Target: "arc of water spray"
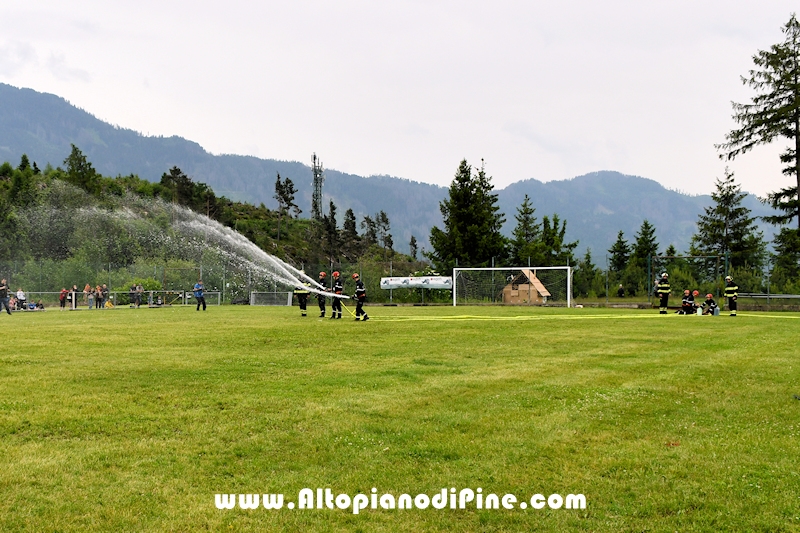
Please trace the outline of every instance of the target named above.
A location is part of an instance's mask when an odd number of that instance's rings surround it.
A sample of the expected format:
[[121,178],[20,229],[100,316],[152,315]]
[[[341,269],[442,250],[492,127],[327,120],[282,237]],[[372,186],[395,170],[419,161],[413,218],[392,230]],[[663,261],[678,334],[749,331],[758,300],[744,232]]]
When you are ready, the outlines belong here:
[[176,221],[176,225],[183,227],[197,236],[202,236],[213,241],[218,248],[224,251],[231,250],[250,267],[263,273],[275,281],[290,287],[301,287],[307,282],[312,286],[305,287],[309,292],[333,298],[349,299],[348,296],[331,293],[322,285],[302,271],[274,256],[265,252],[241,234],[201,214],[196,213],[180,206],[171,206],[178,211],[179,217]]

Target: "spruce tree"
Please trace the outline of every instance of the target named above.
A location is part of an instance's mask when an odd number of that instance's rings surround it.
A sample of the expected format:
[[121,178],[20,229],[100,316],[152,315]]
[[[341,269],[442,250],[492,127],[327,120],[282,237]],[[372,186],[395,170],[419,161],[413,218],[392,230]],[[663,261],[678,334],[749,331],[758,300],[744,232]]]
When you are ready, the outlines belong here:
[[506,240],[499,231],[505,221],[503,214],[499,212],[498,199],[483,166],[475,173],[466,160],[462,160],[449,189],[449,196],[440,203],[440,210],[443,216],[444,228],[432,227],[431,232],[431,243],[433,250],[426,254],[441,272],[450,271],[455,265],[475,267],[490,265],[493,258],[502,262],[506,253]]
[[414,235],[412,235],[409,243],[410,255],[413,260],[417,260],[418,248],[417,240],[416,239]]
[[348,208],[345,213],[341,233],[342,252],[346,256],[348,260],[354,260],[358,257],[360,249],[360,238],[357,231],[357,224],[355,215],[352,208]]
[[530,197],[526,194],[521,205],[517,209],[515,216],[517,224],[512,233],[513,237],[510,243],[512,262],[516,265],[542,265],[543,257],[540,246],[537,246],[541,236],[541,226],[534,215],[535,211],[531,204]]
[[622,272],[627,266],[629,260],[631,249],[624,237],[623,231],[619,231],[617,239],[610,249],[608,251],[610,255],[609,264],[609,270],[613,272]]
[[[636,267],[643,269],[647,268],[648,257],[654,256],[658,255],[658,244],[655,234],[655,227],[645,218],[637,234],[635,234],[635,240],[630,258],[629,263]],[[656,265],[651,266],[655,269]]]
[[[764,264],[765,246],[762,233],[756,229],[755,218],[750,216],[750,210],[742,205],[742,201],[747,195],[741,191],[741,186],[735,183],[734,174],[726,168],[724,179],[717,179],[715,185],[716,189],[711,195],[714,204],[703,209],[705,213],[698,216],[697,231],[691,238],[690,255],[718,255],[728,259],[729,266],[733,268],[748,267],[760,269]],[[715,271],[719,262],[720,269],[724,268],[724,261],[705,260],[702,276],[713,279],[724,273]]]
[[576,265],[573,255],[574,250],[578,244],[578,240],[570,243],[565,242],[566,226],[566,220],[561,221],[556,213],[552,217],[552,225],[549,216],[544,216],[542,220],[541,247],[543,255],[542,265],[547,266]]

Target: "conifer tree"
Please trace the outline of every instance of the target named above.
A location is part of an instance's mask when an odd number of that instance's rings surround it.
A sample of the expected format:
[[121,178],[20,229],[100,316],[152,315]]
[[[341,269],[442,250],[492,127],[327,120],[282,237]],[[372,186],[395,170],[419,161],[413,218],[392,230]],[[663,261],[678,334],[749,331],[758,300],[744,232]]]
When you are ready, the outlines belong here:
[[531,204],[530,197],[526,194],[521,205],[517,209],[515,216],[517,224],[513,232],[513,237],[510,244],[512,261],[515,265],[542,265],[543,257],[541,247],[536,244],[540,242],[541,232],[541,226],[534,215],[535,211]]
[[506,254],[506,240],[499,231],[505,221],[504,214],[499,212],[498,199],[483,165],[475,173],[466,160],[462,160],[451,184],[448,197],[439,204],[445,228],[432,227],[431,232],[431,243],[433,250],[426,254],[441,272],[449,271],[457,264],[461,266],[485,266],[491,264],[493,258],[501,262]]
[[783,29],[784,42],[770,46],[770,50],[760,50],[752,57],[755,67],[747,77],[742,77],[742,82],[758,92],[748,104],[733,103],[734,119],[741,127],[727,134],[725,143],[717,146],[722,150],[721,158],[730,160],[749,151],[757,145],[768,144],[778,138],[786,138],[792,143],[780,157],[782,163],[786,165],[783,171],[785,175],[794,177],[794,184],[768,195],[768,201],[775,208],[781,210],[784,214],[767,218],[771,223],[784,224],[797,217],[797,227],[800,231],[800,141],[800,24],[793,13]]
[[410,255],[413,260],[417,260],[418,248],[418,246],[417,241],[414,235],[412,235],[410,239],[409,245],[410,251]]
[[629,260],[631,249],[624,237],[623,231],[619,231],[617,239],[610,249],[608,251],[610,255],[609,264],[609,270],[613,272],[622,272],[627,266]]
[[[730,267],[736,268],[748,266],[759,269],[763,266],[765,251],[763,235],[756,227],[755,218],[750,216],[750,210],[742,205],[742,201],[747,195],[741,191],[741,186],[735,183],[734,174],[726,167],[724,179],[716,179],[716,189],[711,195],[714,204],[705,208],[703,214],[699,215],[697,223],[697,231],[691,238],[690,255],[718,255],[728,259]],[[720,269],[724,268],[724,261],[709,260],[704,261],[703,275],[712,280],[724,272],[715,272],[718,263]]]
[[[646,269],[647,265],[648,257],[658,255],[658,244],[655,234],[655,227],[645,218],[637,234],[635,234],[635,240],[630,258],[629,263],[638,268]],[[656,265],[652,265],[654,269]]]
[[348,208],[345,212],[341,234],[342,252],[351,261],[356,259],[359,255],[360,243],[360,238],[357,231],[357,224],[355,215],[352,208]]

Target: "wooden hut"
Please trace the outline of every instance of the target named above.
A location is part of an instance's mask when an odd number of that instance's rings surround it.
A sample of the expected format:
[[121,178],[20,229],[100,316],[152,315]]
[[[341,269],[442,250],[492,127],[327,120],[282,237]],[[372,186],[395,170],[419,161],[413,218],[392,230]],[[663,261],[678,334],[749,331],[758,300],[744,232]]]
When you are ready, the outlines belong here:
[[544,285],[537,277],[533,269],[522,269],[504,288],[502,292],[503,303],[508,304],[517,304],[538,305],[545,304],[551,295]]

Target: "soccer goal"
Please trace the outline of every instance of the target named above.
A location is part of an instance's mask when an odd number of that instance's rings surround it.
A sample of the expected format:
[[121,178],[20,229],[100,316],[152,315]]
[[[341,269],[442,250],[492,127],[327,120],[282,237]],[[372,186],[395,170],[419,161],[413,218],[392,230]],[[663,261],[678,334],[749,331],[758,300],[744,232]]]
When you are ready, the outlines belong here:
[[293,293],[291,292],[264,292],[252,291],[250,294],[250,305],[257,306],[291,306]]
[[567,266],[551,267],[457,268],[453,269],[453,305],[478,304],[534,305],[549,305],[570,307],[572,302],[572,268]]

